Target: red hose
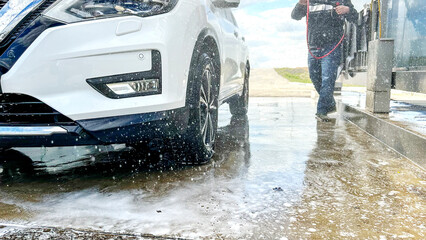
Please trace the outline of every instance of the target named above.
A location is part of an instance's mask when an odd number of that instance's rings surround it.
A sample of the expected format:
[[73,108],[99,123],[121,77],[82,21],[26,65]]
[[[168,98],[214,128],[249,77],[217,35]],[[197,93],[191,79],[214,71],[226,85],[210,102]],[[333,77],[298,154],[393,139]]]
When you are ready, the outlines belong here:
[[310,5],[309,0],[307,0],[307,9],[306,26],[306,38],[308,50],[311,56],[318,60],[322,59],[326,57],[332,53],[333,52],[334,52],[337,47],[343,42],[345,36],[344,32],[341,39],[335,47],[329,52],[323,56],[319,57],[316,56],[311,52],[309,44],[309,37],[308,39],[309,33],[309,28],[308,30],[309,24],[309,7]]

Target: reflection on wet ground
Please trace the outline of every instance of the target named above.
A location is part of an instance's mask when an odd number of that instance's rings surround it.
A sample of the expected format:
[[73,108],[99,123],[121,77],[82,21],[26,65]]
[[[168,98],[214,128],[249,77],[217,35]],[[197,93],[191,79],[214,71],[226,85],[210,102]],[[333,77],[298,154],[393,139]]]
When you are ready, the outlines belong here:
[[[226,107],[220,108],[220,114],[217,152],[212,162],[202,166],[177,166],[164,156],[159,163],[122,145],[69,148],[15,149],[2,154],[0,158],[0,237],[9,237],[31,231],[19,226],[32,227],[44,226],[102,231],[93,234],[96,238],[103,232],[142,234],[153,234],[159,236],[194,238],[300,239],[347,238],[359,239],[370,238],[415,238],[424,239],[426,233],[425,172],[403,157],[392,151],[351,124],[339,119],[331,123],[317,123],[314,118],[315,104],[311,99],[293,98],[252,98],[248,120],[231,118]],[[69,235],[70,231],[63,231],[63,235]]]

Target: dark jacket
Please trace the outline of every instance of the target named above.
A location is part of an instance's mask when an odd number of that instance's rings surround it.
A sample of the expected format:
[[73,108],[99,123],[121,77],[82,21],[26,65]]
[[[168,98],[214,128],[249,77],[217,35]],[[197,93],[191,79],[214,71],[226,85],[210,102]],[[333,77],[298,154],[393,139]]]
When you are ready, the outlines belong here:
[[[328,45],[334,45],[338,43],[342,36],[344,32],[343,26],[345,21],[337,15],[334,9],[331,10],[317,11],[312,12],[312,10],[309,15],[308,38],[308,42],[311,48],[321,48]],[[350,0],[319,0],[323,3],[316,3],[315,0],[310,0],[310,6],[317,6],[326,3],[329,5],[336,6],[336,2],[340,2],[339,3],[349,7],[350,9],[349,13],[345,15],[346,20],[352,22],[356,22],[358,18],[358,14]],[[300,20],[305,17],[307,12],[307,8],[305,5],[297,4],[292,12],[292,18],[296,20]]]

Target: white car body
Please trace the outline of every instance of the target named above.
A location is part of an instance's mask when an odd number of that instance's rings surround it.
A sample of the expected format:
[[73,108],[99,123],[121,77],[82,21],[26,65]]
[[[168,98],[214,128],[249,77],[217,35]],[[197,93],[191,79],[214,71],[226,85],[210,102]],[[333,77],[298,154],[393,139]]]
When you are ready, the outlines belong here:
[[[245,70],[248,63],[248,50],[230,9],[215,7],[211,0],[178,0],[176,6],[169,12],[148,17],[130,16],[123,16],[84,21],[47,28],[33,41],[7,72],[0,76],[1,94],[24,94],[39,100],[73,121],[81,121],[138,114],[153,113],[183,108],[187,105],[187,90],[191,61],[198,39],[203,35],[209,35],[217,44],[220,61],[220,80],[219,103],[225,102],[231,97],[242,94]],[[88,84],[87,79],[131,73],[148,71],[152,69],[152,50],[160,51],[161,56],[162,94],[115,99],[107,97]],[[0,137],[2,128],[0,123]]]
[[[210,0],[179,0],[175,8],[168,13],[143,18],[135,16],[111,18],[81,22],[47,29],[36,39],[8,72],[1,77],[1,86],[4,93],[18,93],[33,96],[73,120],[89,119],[169,110],[185,106],[187,82],[191,58],[198,37],[204,29],[209,29],[216,38],[219,49],[222,71],[219,100],[223,100],[242,90],[243,67],[248,60],[248,52],[241,36],[236,37],[234,33],[239,34],[238,27],[224,17],[226,11],[231,12],[225,8],[215,8]],[[86,83],[86,79],[104,76],[151,70],[151,49],[159,49],[163,62],[163,93],[159,95],[135,97],[122,99],[108,99]],[[144,55],[143,59],[139,58],[140,53]]]

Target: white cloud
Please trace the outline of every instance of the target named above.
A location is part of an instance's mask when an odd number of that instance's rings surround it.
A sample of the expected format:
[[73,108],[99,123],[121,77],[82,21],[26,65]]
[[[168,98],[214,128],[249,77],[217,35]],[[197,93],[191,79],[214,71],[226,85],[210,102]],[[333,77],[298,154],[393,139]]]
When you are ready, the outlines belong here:
[[291,14],[292,8],[280,8],[266,11],[252,15],[248,14],[243,8],[234,12],[242,32],[245,37],[250,50],[250,57],[252,66],[264,68],[277,67],[290,67],[307,66],[307,51],[305,35],[306,28],[304,20],[296,21],[291,19]]
[[255,3],[264,2],[273,2],[278,0],[241,0],[240,5],[240,7],[244,7]]

